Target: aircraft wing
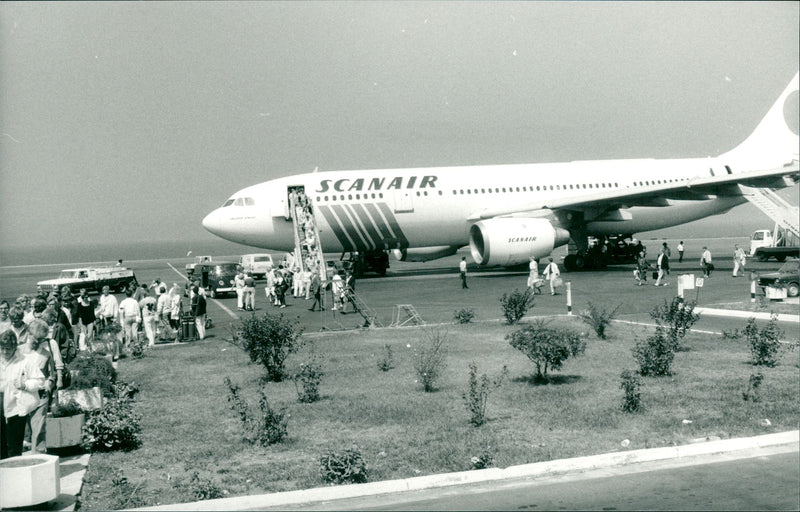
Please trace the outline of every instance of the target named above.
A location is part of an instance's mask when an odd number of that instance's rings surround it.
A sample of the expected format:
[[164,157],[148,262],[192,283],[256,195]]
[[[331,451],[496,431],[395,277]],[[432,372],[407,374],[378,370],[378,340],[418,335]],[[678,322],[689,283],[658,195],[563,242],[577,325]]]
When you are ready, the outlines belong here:
[[615,210],[637,206],[669,206],[668,200],[707,200],[710,196],[725,197],[740,196],[744,195],[738,184],[756,188],[784,188],[792,185],[799,180],[798,172],[800,168],[797,159],[783,167],[772,169],[743,172],[698,178],[685,181],[639,187],[605,191],[570,197],[553,198],[521,208],[512,209],[504,208],[483,209],[470,216],[470,221],[509,216],[515,217],[532,216],[541,216],[544,210],[556,213],[565,212],[583,212],[587,220],[602,215],[607,216]]

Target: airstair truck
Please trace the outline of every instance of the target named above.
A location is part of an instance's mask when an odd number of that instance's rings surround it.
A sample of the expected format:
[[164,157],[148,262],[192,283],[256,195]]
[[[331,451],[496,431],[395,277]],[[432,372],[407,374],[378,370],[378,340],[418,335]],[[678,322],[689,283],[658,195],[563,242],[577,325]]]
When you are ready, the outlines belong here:
[[775,258],[777,261],[782,262],[788,257],[800,257],[800,245],[796,234],[779,227],[772,231],[768,230],[757,230],[752,234],[750,246],[750,256],[757,258],[758,261],[766,261],[771,258]]

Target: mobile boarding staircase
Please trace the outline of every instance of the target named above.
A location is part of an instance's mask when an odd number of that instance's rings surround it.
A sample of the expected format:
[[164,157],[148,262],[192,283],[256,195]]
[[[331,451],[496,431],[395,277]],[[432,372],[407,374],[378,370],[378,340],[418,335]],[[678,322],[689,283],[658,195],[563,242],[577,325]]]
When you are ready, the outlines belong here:
[[746,199],[774,221],[775,225],[773,233],[783,232],[785,237],[796,241],[800,236],[800,210],[797,206],[793,206],[787,202],[771,189],[767,188],[754,188],[740,185]]
[[[305,237],[305,230],[303,224],[299,220],[303,206],[298,204],[297,197],[293,193],[290,197],[290,209],[295,241],[295,262],[301,273],[306,270],[307,259],[318,262],[315,268],[311,268],[312,272],[318,272],[321,285],[326,290],[330,281],[319,234],[319,230],[314,206],[311,198],[306,195],[306,200],[309,206],[315,244],[313,248],[303,244]],[[345,290],[344,296],[346,301],[353,305],[355,312],[359,313],[364,319],[364,327],[381,326],[377,318],[377,313],[367,305],[365,301],[352,290]],[[340,328],[344,327],[334,318]]]

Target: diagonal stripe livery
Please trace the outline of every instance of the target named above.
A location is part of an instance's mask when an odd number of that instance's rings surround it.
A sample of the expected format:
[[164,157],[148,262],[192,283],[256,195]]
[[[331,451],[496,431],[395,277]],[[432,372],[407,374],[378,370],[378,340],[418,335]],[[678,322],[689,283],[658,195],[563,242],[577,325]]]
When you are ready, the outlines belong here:
[[369,204],[363,205],[359,204],[337,205],[320,205],[316,207],[323,215],[344,251],[364,251],[396,247],[407,248],[409,243],[390,208],[385,203]]

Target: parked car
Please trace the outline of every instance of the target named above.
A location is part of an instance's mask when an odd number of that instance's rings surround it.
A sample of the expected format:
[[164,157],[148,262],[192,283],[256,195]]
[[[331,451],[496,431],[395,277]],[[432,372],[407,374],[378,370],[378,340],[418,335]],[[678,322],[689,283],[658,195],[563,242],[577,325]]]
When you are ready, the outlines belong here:
[[235,262],[214,262],[195,266],[194,276],[207,291],[211,298],[230,293],[235,293],[235,286],[234,279],[240,268],[239,264]]
[[113,291],[122,293],[127,288],[139,286],[133,270],[122,267],[87,267],[62,270],[58,278],[38,282],[37,285],[40,290],[46,293],[68,286],[75,292],[82,288],[86,288],[88,292],[95,292],[100,293],[104,286],[108,286]]
[[245,272],[247,272],[256,278],[265,278],[266,274],[273,266],[273,260],[271,255],[265,253],[263,254],[246,254],[241,256],[240,260],[240,264]]
[[788,297],[797,297],[800,292],[800,261],[794,260],[786,263],[776,272],[760,274],[758,280],[758,285],[764,291],[767,286],[776,287],[781,287],[786,288]]

